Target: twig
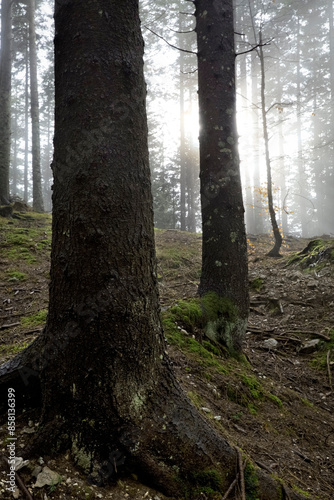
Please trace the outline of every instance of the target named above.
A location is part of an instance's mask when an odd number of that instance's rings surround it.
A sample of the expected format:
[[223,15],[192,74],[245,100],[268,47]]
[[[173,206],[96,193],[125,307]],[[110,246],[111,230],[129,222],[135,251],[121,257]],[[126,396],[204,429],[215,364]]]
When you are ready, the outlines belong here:
[[144,29],[145,28],[153,34],[164,41],[167,45],[173,48],[183,52],[192,54],[197,55],[197,53],[196,52],[184,49],[181,48],[174,45],[169,42],[163,37],[152,30],[147,26],[144,26]]
[[245,51],[241,52],[235,54],[236,57],[245,54],[247,54],[256,50],[260,47],[266,46],[269,45],[272,40],[272,39],[267,42],[263,43],[259,43],[256,45]]
[[239,478],[239,473],[237,473],[236,477],[231,484],[226,492],[222,498],[222,500],[227,500],[228,497],[231,492],[236,485]]
[[16,323],[6,325],[2,325],[0,328],[0,330],[1,330],[14,327],[20,325],[20,323],[18,322]]
[[35,333],[41,333],[43,330],[43,328],[39,328],[41,327],[37,328],[27,331],[23,332],[21,332],[25,335],[29,335]]
[[[19,488],[28,500],[33,500],[33,498],[28,490],[17,472],[15,470],[15,478],[17,482]],[[7,465],[9,468],[9,463],[7,458],[3,455],[1,455],[1,456],[3,460]]]
[[329,383],[331,390],[333,390],[332,383],[331,371],[330,362],[330,358],[331,350],[329,349],[327,353],[327,367],[328,373]]
[[299,329],[294,329],[296,330],[292,330],[286,331],[283,333],[288,334],[298,333],[310,335],[322,338],[327,341],[329,342],[332,339],[324,334],[311,331],[307,331]]
[[257,465],[261,468],[272,474],[273,470],[269,467],[261,462],[257,460],[255,462],[256,466]]
[[241,498],[242,500],[246,500],[245,480],[244,477],[244,470],[242,458],[242,454],[240,449],[238,447],[238,462],[239,466],[240,482],[241,494]]

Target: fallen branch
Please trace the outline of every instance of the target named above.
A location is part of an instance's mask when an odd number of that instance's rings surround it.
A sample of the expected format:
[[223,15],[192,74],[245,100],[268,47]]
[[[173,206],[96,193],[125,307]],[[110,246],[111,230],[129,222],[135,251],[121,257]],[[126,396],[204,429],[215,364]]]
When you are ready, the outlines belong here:
[[6,325],[4,325],[0,326],[0,330],[11,328],[16,326],[20,325],[20,322],[15,323]]
[[[33,498],[29,491],[26,487],[19,475],[15,470],[15,478],[18,486],[21,491],[25,496],[27,500],[33,500]],[[9,468],[9,463],[7,458],[3,455],[1,455],[1,456],[3,460]]]
[[331,390],[333,390],[332,383],[331,371],[330,362],[330,355],[331,353],[330,348],[327,353],[327,367],[328,373],[329,383]]
[[329,342],[330,340],[331,342],[331,338],[322,333],[318,333],[313,331],[307,331],[299,329],[297,329],[293,330],[285,331],[286,334],[290,334],[297,333],[305,334],[314,336],[319,337]]
[[255,464],[259,466],[261,468],[265,470],[271,474],[273,473],[273,470],[269,467],[261,462],[257,460],[255,460]]
[[238,481],[239,477],[239,473],[237,473],[236,477],[229,487],[228,489],[222,498],[222,500],[227,500],[228,497],[231,492],[235,487]]
[[241,500],[246,500],[245,477],[244,479],[244,467],[242,459],[242,454],[240,449],[239,448],[237,449],[238,453],[238,458],[239,468],[240,480],[241,496]]
[[253,333],[256,334],[271,334],[275,330],[274,328],[270,329],[264,330],[260,328],[249,326],[247,326],[247,332]]
[[43,330],[43,328],[39,328],[41,327],[37,328],[27,331],[23,332],[22,333],[22,334],[27,335],[29,335],[35,333],[41,333]]

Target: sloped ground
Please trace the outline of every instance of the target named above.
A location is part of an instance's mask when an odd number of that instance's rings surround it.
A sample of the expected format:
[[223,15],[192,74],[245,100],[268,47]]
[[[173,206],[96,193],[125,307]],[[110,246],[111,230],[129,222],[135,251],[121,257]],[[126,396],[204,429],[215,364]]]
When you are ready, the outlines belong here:
[[[314,499],[329,500],[334,499],[334,402],[330,377],[333,370],[334,348],[334,298],[333,253],[314,248],[297,258],[288,266],[288,258],[307,247],[308,241],[291,238],[283,259],[270,259],[264,255],[271,248],[267,236],[252,237],[250,249],[251,312],[244,350],[249,362],[238,362],[224,357],[217,347],[210,344],[196,327],[185,329],[181,320],[178,325],[178,334],[173,336],[166,330],[170,353],[178,377],[192,401],[232,445],[240,447],[257,466],[282,478],[287,484]],[[29,213],[11,221],[0,218],[0,362],[7,360],[34,338],[43,327],[47,305],[50,240],[50,217]],[[141,484],[136,477],[120,479],[116,485],[105,488],[89,485],[67,455],[60,457],[42,457],[38,462],[30,463],[18,472],[34,499],[92,499],[99,498],[164,500],[164,496]],[[173,304],[196,296],[201,260],[199,236],[169,230],[156,232],[159,283],[163,315],[168,318]],[[17,448],[23,458],[26,439],[32,432],[38,432],[38,412],[21,415],[17,422]],[[61,483],[32,488],[36,481],[36,475],[45,465],[62,477]],[[6,473],[4,464],[0,469],[0,498],[14,498],[5,488]],[[8,431],[3,421],[0,437],[0,454],[7,455]],[[304,346],[308,340],[318,340],[317,345]],[[241,498],[237,489],[228,498]],[[334,247],[334,240],[326,242],[328,247]]]

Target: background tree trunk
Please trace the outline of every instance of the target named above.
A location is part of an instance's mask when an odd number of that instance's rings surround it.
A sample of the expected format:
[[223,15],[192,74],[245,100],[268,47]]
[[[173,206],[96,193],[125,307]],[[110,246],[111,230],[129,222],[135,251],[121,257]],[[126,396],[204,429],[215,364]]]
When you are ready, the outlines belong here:
[[9,204],[9,178],[11,138],[11,90],[12,42],[12,0],[2,0],[1,9],[1,34],[0,69],[0,159],[0,204]]
[[261,68],[261,105],[262,115],[263,133],[265,149],[265,154],[267,177],[268,204],[268,208],[275,242],[273,247],[268,254],[270,257],[280,257],[279,251],[281,247],[283,239],[277,222],[273,199],[272,179],[271,160],[270,162],[269,142],[266,105],[265,96],[265,76],[264,57],[262,43],[262,35],[260,31],[259,41],[260,45],[259,49],[259,53]]
[[35,0],[29,0],[27,4],[27,8],[29,23],[29,52],[30,74],[30,89],[31,109],[32,131],[32,164],[33,186],[33,209],[37,212],[44,212],[41,178],[40,151],[40,136],[39,113],[38,85],[37,72],[37,50],[36,43],[35,20]]
[[248,313],[248,274],[247,251],[244,221],[244,212],[239,167],[236,122],[235,61],[234,42],[233,5],[232,0],[223,1],[195,0],[196,9],[198,52],[199,104],[200,114],[200,169],[203,241],[202,260],[202,272],[200,281],[199,292],[202,297],[210,292],[216,294],[222,301],[217,301],[217,319],[211,322],[207,335],[226,345],[231,350],[239,351],[246,328]]

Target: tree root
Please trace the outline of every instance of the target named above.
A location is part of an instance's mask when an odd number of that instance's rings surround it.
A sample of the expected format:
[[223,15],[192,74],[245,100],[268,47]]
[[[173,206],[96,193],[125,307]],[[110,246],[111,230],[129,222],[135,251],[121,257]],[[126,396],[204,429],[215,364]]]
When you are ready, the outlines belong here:
[[[187,494],[193,495],[196,488],[211,486],[211,476],[218,478],[216,486],[221,493],[228,488],[223,498],[227,498],[234,486],[235,471],[239,456],[239,476],[244,498],[246,494],[245,479],[242,479],[243,473],[241,453],[233,447],[211,427],[209,423],[200,415],[181,389],[172,372],[167,370],[165,378],[159,385],[159,391],[151,397],[138,420],[129,413],[129,418],[118,415],[113,406],[104,402],[105,415],[97,408],[100,419],[99,426],[86,438],[101,443],[101,450],[109,450],[107,456],[98,456],[99,463],[95,464],[95,482],[114,479],[125,463],[127,473],[135,472],[144,480],[164,493],[177,497]],[[0,391],[6,395],[1,399],[2,411],[7,403],[7,392],[9,387],[15,389],[18,402],[21,394],[20,406],[36,407],[41,401],[41,380],[46,361],[43,355],[45,343],[43,334],[15,358],[0,367]],[[37,440],[29,450],[37,453],[42,442],[48,447],[49,452],[57,453],[57,443],[61,442],[67,445],[75,443],[75,429],[85,421],[85,415],[80,415],[80,423],[72,414],[67,414],[67,422],[63,417],[58,421],[57,408],[53,414],[46,416],[42,410],[42,427]],[[273,477],[254,466],[254,473],[258,485],[257,497],[261,500],[279,500],[283,497],[293,500],[301,500],[303,497],[285,488]],[[108,472],[103,476],[102,469]],[[118,417],[120,422],[115,427]],[[65,438],[65,425],[67,433]]]

